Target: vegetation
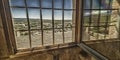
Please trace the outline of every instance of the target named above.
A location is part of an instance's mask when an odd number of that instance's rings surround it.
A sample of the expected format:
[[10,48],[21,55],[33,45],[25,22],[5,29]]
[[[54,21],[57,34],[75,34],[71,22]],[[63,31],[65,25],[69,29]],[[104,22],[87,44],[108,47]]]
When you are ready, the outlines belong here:
[[[104,15],[99,18],[97,14],[96,16],[92,16],[92,18],[89,17],[89,16],[84,17],[84,26],[88,26],[90,28],[90,31],[96,32],[95,33],[100,33],[100,34],[108,34],[108,30],[107,30],[108,26],[106,27],[106,22],[108,22],[107,24],[110,24],[110,16],[104,16]],[[91,19],[91,22],[90,22],[90,19]],[[107,20],[107,18],[109,19]],[[99,24],[98,23],[99,22]],[[99,26],[97,27],[97,26]],[[90,26],[90,27],[89,26]]]

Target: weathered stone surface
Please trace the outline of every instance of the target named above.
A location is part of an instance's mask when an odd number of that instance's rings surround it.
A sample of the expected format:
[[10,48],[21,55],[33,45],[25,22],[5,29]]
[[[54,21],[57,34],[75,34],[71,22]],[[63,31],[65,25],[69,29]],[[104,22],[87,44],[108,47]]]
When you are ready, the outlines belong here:
[[7,48],[7,46],[4,33],[2,23],[1,18],[1,14],[0,16],[0,57],[7,57],[8,53]]

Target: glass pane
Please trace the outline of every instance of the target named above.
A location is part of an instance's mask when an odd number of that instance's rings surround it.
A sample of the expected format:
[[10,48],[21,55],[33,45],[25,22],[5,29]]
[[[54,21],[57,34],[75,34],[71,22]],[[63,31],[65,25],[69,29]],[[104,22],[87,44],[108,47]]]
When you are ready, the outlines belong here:
[[[91,8],[90,6],[91,6],[91,1],[92,1],[92,9],[99,9],[101,7],[101,9],[109,9],[112,8],[112,2],[113,0],[103,0],[101,1],[101,0],[84,0],[84,7],[85,9],[90,9]],[[100,3],[101,3],[101,4]],[[100,6],[101,5],[101,6]]]
[[[26,18],[26,9],[24,8],[12,8],[12,12],[11,10],[13,18]],[[19,11],[19,12],[18,13],[18,11]]]
[[113,0],[103,0],[101,3],[101,9],[111,9],[112,7]]
[[62,1],[64,0],[54,0],[54,8],[62,8]]
[[73,8],[73,4],[72,0],[64,0],[64,8],[67,9],[72,9]]
[[90,3],[91,5],[90,1],[92,0],[84,0],[84,9],[90,9]]
[[40,9],[28,9],[29,14],[29,18],[34,19],[40,19]]
[[41,38],[42,34],[40,29],[38,30],[32,30],[31,33],[32,43],[32,47],[41,47],[42,43],[42,39]]
[[55,44],[58,44],[63,43],[63,36],[62,32],[63,34],[62,30],[63,32],[62,25],[62,10],[55,10],[54,13],[54,21],[55,19],[54,23],[55,33]]
[[29,16],[31,29],[40,29],[41,24],[40,15],[40,9],[29,9],[28,12],[29,12]]
[[[119,39],[119,36],[118,38],[119,34],[119,24],[120,26],[119,22],[120,24],[119,19],[119,15],[117,10],[114,10],[114,8],[118,8],[118,4],[119,5],[116,0],[93,0],[94,1],[93,6],[94,8],[98,9],[97,6],[99,4],[96,4],[102,2],[101,9],[100,17],[99,15],[98,17],[99,13],[98,14],[99,10],[94,11],[93,9],[92,11],[93,15],[92,16],[92,23],[93,21],[92,25],[95,26],[99,26],[97,27],[93,27],[83,28],[83,32],[89,32],[89,34],[85,33],[87,34],[83,33],[83,37],[87,39],[85,39],[84,42],[89,45],[89,43],[94,45],[95,46],[90,46],[91,48],[101,53],[102,55],[107,56],[108,56],[108,58],[115,60],[119,59],[120,58],[116,57],[118,54],[119,53],[114,54],[113,52],[115,52],[120,49],[115,48],[117,49],[112,49],[114,48],[113,45],[113,44],[117,44],[115,45],[119,46],[119,41],[118,43]],[[111,55],[110,53],[111,56],[106,55],[107,53],[108,55],[111,51]],[[90,1],[92,1],[90,0],[85,2],[88,3]],[[90,36],[90,40],[88,39],[87,38],[88,37]],[[88,31],[88,28],[90,28],[90,31]],[[111,57],[112,56],[115,56],[115,58]],[[111,12],[110,10],[113,8],[113,9]],[[110,8],[109,5],[109,3],[110,4]],[[109,11],[108,13],[106,12]],[[85,40],[87,41],[86,43]],[[110,45],[108,44],[111,43]],[[108,2],[110,1],[110,3]],[[99,19],[100,21],[98,21]],[[97,23],[99,22],[99,24]],[[89,18],[89,15],[88,16]]]
[[92,3],[92,9],[98,9],[102,6],[100,6],[101,0],[93,0]]
[[[11,10],[13,19],[15,20],[13,20],[14,24],[14,29],[17,30],[27,30],[28,29],[27,26],[28,26],[26,16],[26,10],[23,8],[12,8]],[[18,11],[19,11],[19,12],[18,13]]]
[[25,30],[21,31],[23,30],[16,30],[15,32],[16,38],[16,42],[18,50],[19,49],[23,49],[30,48],[29,41],[29,35],[28,31],[23,31]]
[[[29,34],[27,30],[28,30],[28,25],[26,17],[26,10],[23,8],[15,8],[11,9],[11,10],[13,18],[13,21],[14,25],[13,23],[15,35],[16,37],[15,36],[16,40],[17,48],[20,49],[26,48],[30,48],[29,41]],[[18,11],[19,11],[19,12],[18,13]]]
[[27,0],[27,6],[30,7],[39,7],[40,5],[40,4],[39,0]]
[[72,37],[73,34],[72,33],[72,21],[73,23],[72,19],[73,21],[72,15],[73,17],[73,11],[64,11],[64,20],[65,18],[64,23],[64,28],[65,40],[66,43],[71,42],[72,42],[73,38],[72,40],[73,35]]
[[25,6],[24,0],[10,0],[10,5],[13,6]]
[[[89,24],[89,20],[90,16],[89,17],[90,13],[90,10],[84,10],[83,17],[83,23],[85,27],[86,25],[86,29]],[[84,30],[83,29],[83,31],[84,31]]]
[[52,0],[42,0],[42,8],[52,8]]
[[64,13],[64,19],[67,20],[72,20],[73,12],[72,10],[68,11],[65,10]]
[[43,23],[43,35],[44,45],[52,45],[53,43],[53,34],[52,30],[53,32],[52,25],[52,10],[47,10],[43,9],[42,11]]
[[31,30],[31,35],[32,43],[32,47],[40,47],[42,43],[41,34],[41,26],[40,13],[40,9],[28,9],[29,17]]

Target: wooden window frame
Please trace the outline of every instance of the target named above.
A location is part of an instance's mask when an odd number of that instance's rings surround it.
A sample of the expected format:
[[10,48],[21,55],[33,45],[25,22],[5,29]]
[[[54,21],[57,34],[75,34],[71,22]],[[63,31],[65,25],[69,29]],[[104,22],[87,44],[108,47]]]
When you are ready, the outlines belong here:
[[76,24],[75,29],[75,42],[68,43],[55,45],[40,47],[36,47],[31,49],[27,49],[17,50],[15,38],[13,27],[13,24],[11,14],[9,3],[9,0],[0,0],[0,3],[1,7],[0,5],[1,10],[0,10],[3,26],[6,40],[8,49],[10,55],[12,55],[23,52],[34,51],[38,50],[41,51],[49,50],[63,48],[76,46],[78,42],[79,44],[80,42],[80,36],[79,38],[80,34],[79,35],[80,31],[80,26],[81,28],[80,23],[80,17],[81,19],[80,14],[80,8],[81,4],[80,0],[76,0],[76,5],[75,3],[76,7],[76,13],[75,11],[76,15],[75,20],[75,26]]

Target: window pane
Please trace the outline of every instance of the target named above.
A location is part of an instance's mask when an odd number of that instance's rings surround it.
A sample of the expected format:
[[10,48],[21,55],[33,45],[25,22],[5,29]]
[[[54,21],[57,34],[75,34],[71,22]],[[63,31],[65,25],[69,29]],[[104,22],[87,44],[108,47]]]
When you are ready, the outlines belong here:
[[92,3],[92,9],[99,9],[101,7],[100,4],[101,0],[93,0]]
[[40,47],[42,43],[41,34],[42,34],[41,31],[41,26],[40,13],[40,9],[28,9],[29,15],[30,24],[31,30],[31,35],[32,43],[32,47]]
[[[13,20],[15,33],[17,42],[16,42],[19,48],[26,48],[30,48],[30,41],[29,43],[30,39],[32,44],[31,46],[33,47],[37,47],[41,46],[42,42],[42,36],[43,36],[43,42],[44,46],[49,45],[53,45],[53,33],[54,35],[54,40],[55,44],[62,44],[63,42],[63,36],[64,36],[66,41],[65,41],[66,43],[71,42],[72,42],[73,38],[73,31],[76,29],[73,29],[74,25],[72,24],[75,24],[75,20],[73,18],[73,10],[64,10],[64,16],[63,14],[63,10],[54,10],[53,15],[52,13],[52,9],[43,9],[44,8],[52,8],[52,2],[53,0],[41,0],[41,1],[40,3],[40,0],[18,0],[19,1],[15,0],[11,0],[11,6],[16,6],[20,6],[25,7],[25,1],[27,2],[27,7],[28,11],[26,13],[26,8],[21,8],[19,7],[15,8],[15,7],[13,8],[11,7],[11,9]],[[75,2],[74,3],[73,0],[55,0],[54,1],[54,8],[57,8],[62,9],[63,7],[62,8],[63,4],[63,1],[64,1],[64,8],[67,9],[73,9],[73,3],[76,5]],[[28,31],[28,23],[30,23],[30,31]],[[42,11],[40,13],[40,4],[41,2],[41,8],[42,6]],[[63,25],[63,15],[64,17],[64,26]],[[54,16],[54,20],[52,18],[52,16]],[[54,26],[54,32],[53,29],[53,24]],[[41,26],[41,24],[43,28],[42,30]],[[34,8],[29,8],[29,7],[33,7]],[[28,16],[27,18],[27,14],[28,12]],[[42,35],[42,31],[43,31],[43,35]],[[42,14],[42,16],[39,15]],[[29,20],[29,21],[27,20],[28,18]],[[53,20],[54,21],[54,25],[53,22]],[[64,28],[64,30],[62,29]],[[41,23],[42,21],[42,24]],[[63,33],[64,32],[64,35]],[[32,35],[29,35],[30,34]],[[24,44],[24,47],[23,46]]]
[[72,2],[73,4],[72,0],[64,0],[64,8],[67,9],[72,9],[73,7]]
[[52,8],[52,0],[42,0],[42,8]]
[[10,0],[10,5],[13,6],[25,6],[24,0]]
[[[112,8],[112,0],[101,0],[103,1],[100,0],[84,0],[84,8],[86,9],[90,9],[91,7],[90,8],[91,4],[92,4],[92,9],[99,9],[101,7],[101,9],[108,9]],[[92,1],[92,3],[90,2]],[[101,5],[102,6],[100,6],[100,5]]]
[[[14,29],[17,30],[27,30],[28,29],[27,25],[28,27],[26,16],[26,10],[23,8],[12,8],[11,10],[13,18],[14,25]],[[19,12],[18,13],[18,11],[19,11]]]
[[62,20],[62,10],[54,10],[54,19],[57,20]]
[[39,7],[40,5],[40,4],[39,0],[27,0],[27,6],[30,7]]
[[52,36],[53,38],[53,34],[52,30],[53,32],[52,25],[52,10],[47,10],[43,9],[42,11],[43,23],[43,35],[44,45],[52,45],[53,43],[53,39]]
[[[26,18],[26,12],[25,8],[12,8],[12,16],[15,18]],[[18,11],[19,11],[19,12],[18,13]]]
[[[15,36],[16,40],[17,48],[20,49],[26,48],[30,48],[29,41],[29,36],[28,29],[28,25],[26,17],[26,10],[23,8],[13,8],[12,10],[11,8],[13,19],[13,24],[14,22],[13,26],[14,24],[14,30],[15,34],[16,38]],[[19,12],[18,13],[18,11],[19,11]]]
[[41,38],[42,34],[40,29],[38,30],[32,30],[31,33],[32,45],[32,47],[41,47],[42,43],[42,39]]
[[90,9],[90,3],[91,5],[90,1],[92,0],[84,0],[84,9]]
[[72,20],[73,11],[72,10],[70,11],[64,11],[64,19],[67,20]]
[[40,15],[40,9],[29,9],[28,12],[29,12],[29,16],[31,29],[40,29],[41,24]]
[[28,9],[29,14],[29,18],[34,19],[40,19],[40,9]]
[[63,32],[62,27],[62,10],[56,10],[54,11],[54,15],[55,21],[54,22],[55,34],[55,44],[58,44],[63,43],[63,37],[62,30]]
[[42,15],[43,19],[48,20],[50,20],[51,22],[52,18],[52,9],[48,10],[46,9],[42,9]]
[[72,31],[72,24],[73,20],[72,22],[73,18],[72,20],[73,11],[64,11],[64,20],[65,18],[64,23],[64,28],[65,40],[66,43],[71,42],[72,42],[73,39],[71,38],[73,37],[72,34],[73,36]]
[[62,8],[62,1],[64,0],[54,0],[54,8]]
[[16,40],[17,48],[19,49],[23,49],[30,48],[29,39],[29,35],[28,31],[23,31],[25,30],[21,31],[23,30],[16,30],[15,32]]
[[[83,39],[84,43],[88,45],[89,47],[89,43],[92,44],[94,44],[98,47],[100,48],[96,48],[95,46],[90,46],[90,48],[91,48],[99,52],[100,52],[100,53],[105,55],[105,53],[113,52],[113,50],[118,50],[116,49],[111,49],[114,47],[111,45],[109,45],[109,42],[113,43],[114,42],[118,42],[119,40],[119,28],[118,26],[120,25],[119,22],[119,16],[118,12],[119,14],[118,10],[120,9],[116,10],[114,9],[115,5],[118,9],[118,5],[119,5],[116,0],[93,0],[93,7],[94,9],[92,11],[92,22],[90,26],[88,25],[89,26],[85,28],[84,26],[83,28],[83,32],[82,30],[83,34]],[[87,19],[83,19],[85,20],[83,21],[88,20],[89,24],[90,22],[89,17],[91,16],[90,15],[86,16],[83,17]],[[101,3],[101,9],[99,9],[100,1]],[[86,3],[90,3],[88,2],[92,0],[87,0]],[[104,48],[102,47],[106,48],[106,50],[101,48]],[[99,12],[100,10],[100,14]],[[109,58],[111,58],[110,56]],[[86,18],[87,17],[89,18]]]
[[112,4],[113,0],[103,0],[101,3],[102,6],[100,7],[103,9],[111,9],[112,8]]

